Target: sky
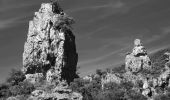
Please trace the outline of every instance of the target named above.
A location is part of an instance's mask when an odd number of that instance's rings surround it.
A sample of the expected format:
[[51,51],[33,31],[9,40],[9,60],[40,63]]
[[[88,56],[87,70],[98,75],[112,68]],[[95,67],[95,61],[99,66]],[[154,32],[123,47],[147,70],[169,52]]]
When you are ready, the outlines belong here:
[[[80,69],[81,76],[89,74],[93,72],[97,69],[119,66],[117,65],[124,63],[125,56],[126,52],[130,52],[133,47],[133,41],[137,38],[141,39],[144,45],[148,51],[148,53],[152,53],[161,49],[165,48],[170,47],[170,0],[60,0],[59,2],[65,13],[74,18],[76,22],[73,26],[74,30],[73,31],[76,38],[76,42],[77,50],[79,57],[78,65]],[[45,2],[49,2],[51,0],[0,0],[0,83],[4,81],[7,76],[12,68],[22,68],[22,54],[24,50],[24,43],[26,39],[28,31],[28,22],[33,19],[34,12],[40,8],[41,3]]]

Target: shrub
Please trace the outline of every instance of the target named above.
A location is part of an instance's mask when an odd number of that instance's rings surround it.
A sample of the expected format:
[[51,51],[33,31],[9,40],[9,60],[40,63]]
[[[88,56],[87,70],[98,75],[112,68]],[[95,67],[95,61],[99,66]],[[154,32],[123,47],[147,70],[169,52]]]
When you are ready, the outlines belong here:
[[118,67],[113,68],[112,71],[112,72],[119,73],[121,74],[126,72],[125,69],[125,65],[124,64]]
[[125,98],[128,100],[147,100],[147,98],[140,93],[133,90],[131,90],[127,92]]
[[170,97],[169,96],[164,94],[161,94],[157,96],[153,99],[156,100],[170,100]]
[[96,72],[97,75],[102,76],[103,75],[103,71],[101,69],[97,69]]
[[58,21],[55,23],[53,24],[55,24],[55,28],[58,29],[62,29],[63,31],[72,29],[71,25],[75,23],[76,22],[72,19],[74,18],[69,17],[66,15],[62,15],[58,17]]
[[19,83],[24,81],[25,77],[24,73],[20,70],[12,69],[12,70],[8,78],[7,79],[7,83],[13,86],[14,85],[18,85]]
[[[1,98],[5,98],[5,99],[12,96],[25,95],[22,97],[24,97],[31,94],[31,92],[35,89],[34,85],[26,81],[23,80],[25,80],[25,76],[23,72],[22,74],[22,71],[13,69],[10,74],[6,82],[5,83],[0,85],[0,96]],[[22,100],[24,100],[23,98]]]
[[74,91],[79,92],[83,95],[83,100],[138,100],[136,99],[143,100],[147,100],[147,98],[145,97],[140,93],[134,91],[133,88],[133,84],[130,82],[123,82],[120,84],[119,84],[112,82],[105,84],[103,90],[101,87],[101,83],[98,78],[94,79],[91,81],[87,81],[80,78],[79,79],[75,79],[74,82],[73,82],[70,84],[70,88]]
[[1,84],[0,87],[0,97],[5,97],[3,98],[8,97],[11,95],[10,89],[9,91],[9,86],[5,84]]
[[23,95],[28,95],[35,89],[34,85],[26,81],[22,82],[17,85],[12,86],[9,88],[11,92],[12,96]]

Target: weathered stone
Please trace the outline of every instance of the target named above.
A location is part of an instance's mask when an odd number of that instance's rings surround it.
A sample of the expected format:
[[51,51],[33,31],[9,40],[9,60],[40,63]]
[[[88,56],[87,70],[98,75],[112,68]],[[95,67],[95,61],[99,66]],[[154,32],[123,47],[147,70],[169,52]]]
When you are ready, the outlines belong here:
[[37,73],[33,74],[26,74],[26,80],[32,83],[36,83],[41,81],[42,78],[43,80],[43,74],[41,73]]
[[125,81],[127,81],[131,82],[135,85],[138,83],[136,82],[143,81],[145,78],[140,74],[134,75],[134,74],[128,71],[127,72],[123,74],[123,77]]
[[113,73],[107,73],[103,78],[102,76],[101,80],[102,89],[104,89],[104,86],[105,84],[113,82],[119,84],[122,82],[122,79],[121,79],[119,74]]
[[83,76],[83,80],[86,80],[91,82],[93,79],[92,75],[88,75],[84,77]]
[[37,97],[44,94],[44,91],[42,90],[36,90],[31,93],[31,94],[33,97]]
[[135,39],[134,44],[135,47],[142,46],[141,40],[139,39]]
[[62,87],[64,86],[59,87],[61,86],[57,86],[57,87],[51,90],[51,92],[49,92],[41,90],[37,90],[33,91],[31,95],[28,99],[29,100],[82,100],[83,98],[81,94],[76,92],[74,92],[71,90],[67,88],[67,86]]
[[69,83],[69,82],[73,81],[74,78],[77,77],[76,70],[77,63],[78,59],[78,55],[76,51],[75,41],[75,37],[72,32],[70,26],[71,23],[72,25],[73,20],[63,13],[61,8],[59,6],[58,8],[58,3],[54,2],[52,3],[43,3],[40,8],[38,12],[35,12],[35,15],[32,21],[29,22],[29,29],[28,33],[27,40],[25,43],[23,57],[23,69],[24,73],[28,76],[31,74],[32,75],[36,75],[36,73],[42,73],[44,77],[46,77],[47,81],[50,82],[65,80]]
[[110,82],[114,82],[118,84],[120,84],[122,80],[118,75],[110,73],[107,73],[105,77],[103,77],[101,81],[102,81],[103,84],[110,83]]
[[148,57],[146,49],[144,47],[139,39],[136,39],[134,42],[134,47],[132,51],[132,53],[128,54],[125,59],[125,65],[126,65],[125,67],[127,71],[134,72],[138,72],[144,69],[151,69],[151,62],[149,57]]

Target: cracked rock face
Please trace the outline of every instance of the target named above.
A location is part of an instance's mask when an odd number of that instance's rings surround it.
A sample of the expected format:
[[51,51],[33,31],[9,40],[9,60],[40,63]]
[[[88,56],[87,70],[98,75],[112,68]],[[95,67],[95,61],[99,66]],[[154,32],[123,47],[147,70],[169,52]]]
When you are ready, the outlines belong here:
[[76,76],[77,78],[76,72],[76,68],[78,59],[78,55],[76,51],[75,38],[75,37],[72,32],[70,26],[73,22],[74,21],[70,18],[64,13],[62,11],[58,4],[59,3],[43,3],[40,8],[38,12],[35,12],[35,16],[34,17],[29,23],[29,31],[27,36],[27,40],[25,43],[23,57],[23,70],[26,75],[32,77],[38,73],[43,75],[46,79],[49,82],[65,80],[68,82],[74,81],[73,80]]
[[148,57],[146,49],[145,49],[140,40],[141,39],[136,39],[134,42],[134,47],[132,51],[132,53],[128,54],[125,59],[125,65],[126,65],[125,67],[127,71],[134,72],[138,72],[143,69],[151,69],[151,62],[149,57]]

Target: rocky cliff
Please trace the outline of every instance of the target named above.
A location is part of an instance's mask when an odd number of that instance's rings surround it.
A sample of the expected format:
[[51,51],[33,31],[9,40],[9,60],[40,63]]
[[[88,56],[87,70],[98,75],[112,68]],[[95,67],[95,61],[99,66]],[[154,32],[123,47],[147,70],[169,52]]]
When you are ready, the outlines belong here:
[[68,82],[69,84],[76,76],[77,78],[76,72],[76,68],[78,59],[78,55],[76,51],[75,38],[71,30],[71,26],[74,22],[72,18],[68,17],[59,6],[57,2],[52,2],[54,3],[43,3],[40,8],[38,12],[35,12],[34,18],[29,23],[29,30],[27,38],[27,40],[25,43],[23,57],[23,70],[26,75],[26,78],[32,82],[33,82],[37,81],[43,77],[45,77],[48,82],[60,81],[64,80]]

